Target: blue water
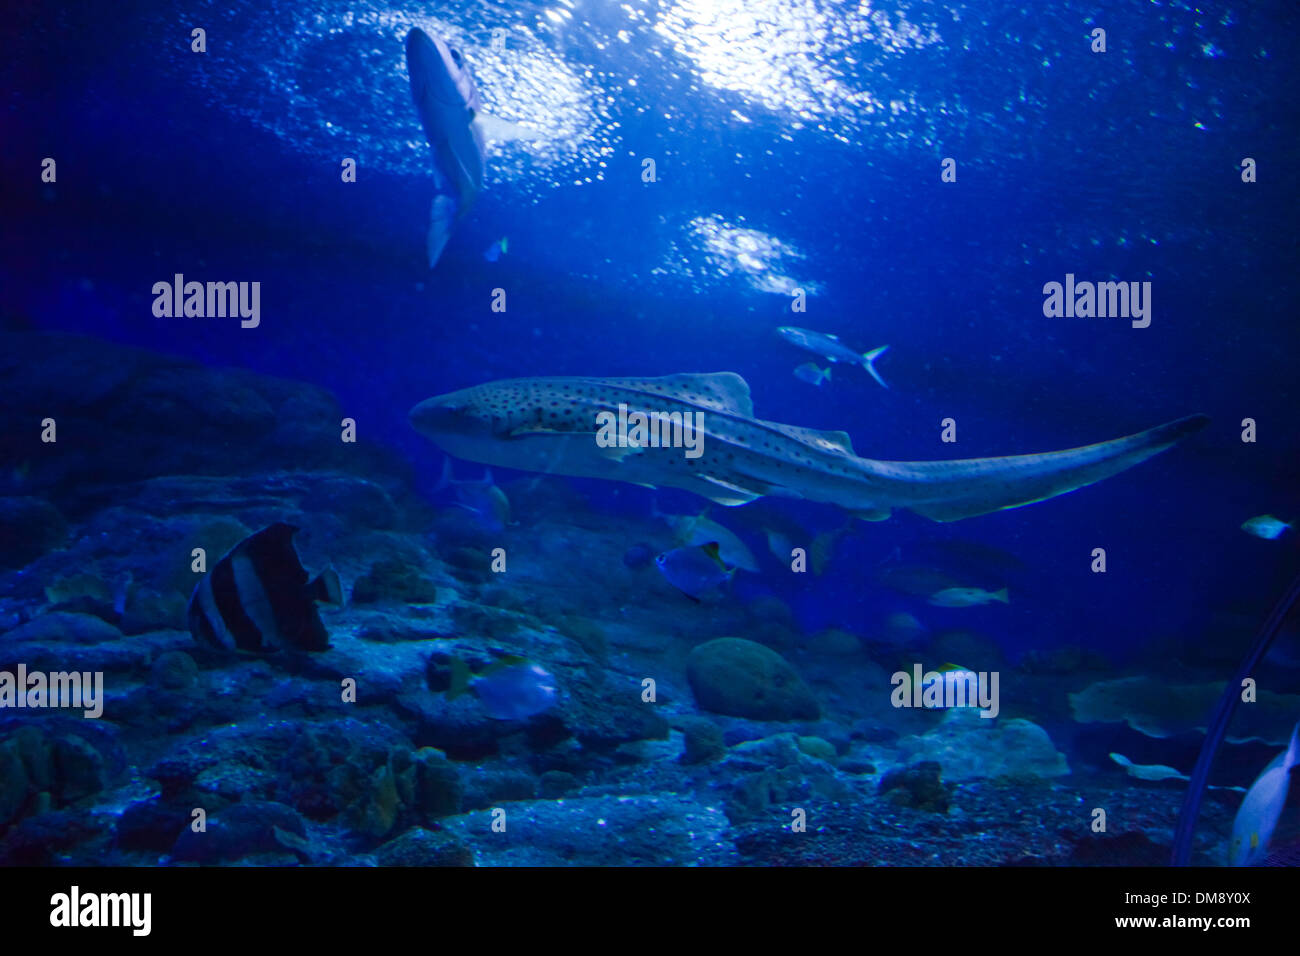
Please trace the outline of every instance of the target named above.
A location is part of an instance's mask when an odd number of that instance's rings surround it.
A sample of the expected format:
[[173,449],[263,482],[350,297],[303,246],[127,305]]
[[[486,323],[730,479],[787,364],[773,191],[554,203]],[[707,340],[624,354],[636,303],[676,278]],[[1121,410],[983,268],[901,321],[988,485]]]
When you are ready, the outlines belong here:
[[[555,375],[638,376],[734,370],[749,382],[759,418],[849,432],[859,456],[901,460],[1009,455],[1099,442],[1197,412],[1212,418],[1206,431],[1133,470],[1053,501],[942,526],[900,511],[890,522],[855,525],[823,575],[740,574],[730,601],[773,595],[788,603],[805,635],[834,626],[866,638],[892,610],[914,611],[932,631],[975,631],[1015,661],[1028,650],[1081,644],[1121,668],[1162,646],[1171,681],[1189,661],[1220,660],[1223,678],[1300,561],[1294,537],[1265,542],[1239,530],[1252,515],[1300,516],[1296,280],[1297,16],[1291,3],[885,3],[779,0],[438,4],[238,2],[124,3],[76,14],[24,3],[5,25],[11,51],[1,66],[4,202],[0,308],[9,326],[65,331],[325,386],[366,437],[412,465],[416,490],[431,500],[443,453],[411,430],[405,413],[424,398],[502,377]],[[489,154],[487,187],[432,272],[422,258],[431,189],[428,151],[412,104],[400,41],[412,25],[449,38],[465,52],[489,112],[545,131],[538,142],[501,144]],[[878,585],[875,568],[949,538],[995,546],[1023,561],[1010,605],[946,610]],[[262,282],[262,324],[152,316],[152,284],[174,275]],[[1152,282],[1153,321],[1141,330],[1118,318],[1044,318],[1042,285],[1065,278]],[[887,343],[883,391],[862,371],[837,366],[832,383],[815,389],[791,374],[808,357],[775,337],[783,323],[835,333],[861,352]],[[650,510],[698,511],[692,495],[568,478],[593,511],[654,523]],[[775,499],[763,503],[813,532],[838,529],[845,517],[832,507]],[[716,506],[711,513],[765,553],[761,522]],[[1294,694],[1298,672],[1278,666],[1260,682]],[[57,184],[37,182],[44,156],[58,158]],[[209,52],[190,53],[189,30],[205,27]],[[958,444],[939,442],[941,419],[957,419]],[[339,181],[342,157],[358,160],[357,183]],[[1107,574],[1088,570],[1095,547],[1107,549]],[[808,290],[807,312],[790,312],[793,287]],[[504,235],[509,252],[492,263],[482,253]],[[1242,158],[1258,161],[1258,182],[1242,183]],[[1190,765],[1187,748],[1146,761]],[[1258,442],[1239,440],[1244,417],[1258,422]],[[943,158],[957,159],[957,182],[940,181]],[[1107,30],[1107,52],[1089,50],[1094,27]],[[495,288],[509,294],[505,313],[489,309]],[[643,159],[655,160],[658,181],[642,182]]]

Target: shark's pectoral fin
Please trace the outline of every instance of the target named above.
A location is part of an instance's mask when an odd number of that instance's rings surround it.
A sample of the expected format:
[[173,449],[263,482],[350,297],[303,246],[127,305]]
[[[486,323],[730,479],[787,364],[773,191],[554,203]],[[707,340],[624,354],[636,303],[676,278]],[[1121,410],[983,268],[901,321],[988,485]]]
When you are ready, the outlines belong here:
[[526,141],[536,141],[548,138],[543,131],[499,118],[485,112],[479,111],[471,117],[483,137],[489,141],[502,142],[519,140]]
[[887,507],[880,508],[856,509],[850,512],[856,517],[862,520],[872,522],[880,522],[888,520],[892,517],[892,509]]
[[737,506],[749,503],[763,496],[762,492],[743,487],[724,480],[701,474],[701,479],[706,485],[701,487],[698,491],[701,495],[718,504],[726,506]]
[[646,449],[640,446],[632,445],[619,446],[615,445],[607,446],[597,445],[598,454],[614,462],[621,463],[630,456],[643,455]]

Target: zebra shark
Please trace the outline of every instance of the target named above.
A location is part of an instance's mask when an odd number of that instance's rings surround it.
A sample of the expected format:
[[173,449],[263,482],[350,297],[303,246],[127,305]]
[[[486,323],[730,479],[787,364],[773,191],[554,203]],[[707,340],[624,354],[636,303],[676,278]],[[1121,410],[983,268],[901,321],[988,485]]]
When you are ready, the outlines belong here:
[[[603,478],[649,486],[682,488],[725,506],[742,505],[768,495],[835,504],[865,520],[884,521],[899,507],[942,523],[1039,502],[1094,483],[1144,461],[1204,427],[1209,418],[1196,414],[1124,437],[1060,451],[973,459],[907,462],[858,458],[846,433],[806,428],[756,419],[747,382],[737,373],[722,372],[643,378],[546,377],[494,381],[424,400],[408,414],[415,429],[453,456],[485,464],[558,475]],[[625,420],[635,412],[664,421],[698,422],[698,448],[694,457],[677,447],[655,447],[645,443],[619,446],[597,441],[602,425],[621,412]]]

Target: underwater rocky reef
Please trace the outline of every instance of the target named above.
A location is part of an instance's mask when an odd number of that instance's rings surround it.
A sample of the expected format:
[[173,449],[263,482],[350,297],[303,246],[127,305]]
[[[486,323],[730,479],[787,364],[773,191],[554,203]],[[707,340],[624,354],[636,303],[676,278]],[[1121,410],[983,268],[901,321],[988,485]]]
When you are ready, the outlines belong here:
[[[1165,688],[1118,672],[1101,656],[1068,645],[1006,661],[995,643],[957,630],[933,637],[926,659],[996,661],[1012,704],[991,720],[972,709],[898,709],[889,703],[890,674],[910,658],[867,634],[803,631],[778,597],[694,604],[623,554],[647,530],[628,516],[592,512],[564,480],[528,478],[505,485],[516,523],[488,531],[462,508],[434,506],[416,493],[406,464],[378,447],[339,442],[339,405],[320,387],[200,365],[77,336],[29,332],[0,335],[0,409],[8,456],[22,463],[0,500],[0,670],[103,672],[102,715],[36,709],[0,711],[0,864],[666,865],[819,864],[886,865],[1164,864],[1183,787],[1078,760],[1092,731],[1123,729],[1134,740],[1192,739],[1217,689],[1211,669]],[[194,548],[216,558],[273,522],[290,524],[305,569],[335,568],[346,600],[319,608],[331,647],[321,653],[253,655],[226,652],[196,639],[186,613],[196,582]],[[500,719],[477,694],[451,692],[458,666],[481,679],[498,661],[533,660],[556,680],[555,705],[520,719]],[[1194,861],[1218,864],[1239,796],[1212,789],[1202,813]],[[1295,699],[1263,700],[1239,736],[1275,747],[1285,742]],[[57,445],[22,438],[45,416],[57,419]],[[1092,807],[1106,807],[1106,833],[1088,827]],[[494,570],[494,549],[505,548],[505,570]]]

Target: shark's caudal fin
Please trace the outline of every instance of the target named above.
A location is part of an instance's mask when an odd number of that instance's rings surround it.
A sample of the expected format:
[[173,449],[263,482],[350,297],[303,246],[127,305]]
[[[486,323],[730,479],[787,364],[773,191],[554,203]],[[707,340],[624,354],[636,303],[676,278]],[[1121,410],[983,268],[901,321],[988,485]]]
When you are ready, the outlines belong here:
[[927,462],[873,462],[882,477],[900,480],[907,484],[894,503],[936,521],[947,522],[1037,502],[1089,485],[1140,463],[1204,427],[1209,422],[1205,415],[1193,415],[1129,436],[1087,446],[1047,453],[990,458]]
[[430,223],[426,241],[429,269],[436,266],[449,239],[458,215],[458,205],[455,199],[443,193],[436,193],[432,201]]
[[[864,367],[875,380],[883,387],[888,389],[889,387],[876,369],[874,364],[875,360],[887,351],[890,346],[886,345],[868,352],[863,355],[863,361]],[[829,377],[829,369],[826,377]]]

